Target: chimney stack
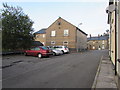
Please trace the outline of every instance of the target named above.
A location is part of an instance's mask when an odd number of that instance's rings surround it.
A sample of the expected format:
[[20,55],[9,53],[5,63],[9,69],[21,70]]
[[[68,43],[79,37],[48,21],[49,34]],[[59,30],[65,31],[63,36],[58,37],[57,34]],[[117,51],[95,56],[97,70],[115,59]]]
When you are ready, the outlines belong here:
[[91,39],[91,35],[90,33],[90,37]]
[[100,37],[99,33],[98,36],[99,37]]

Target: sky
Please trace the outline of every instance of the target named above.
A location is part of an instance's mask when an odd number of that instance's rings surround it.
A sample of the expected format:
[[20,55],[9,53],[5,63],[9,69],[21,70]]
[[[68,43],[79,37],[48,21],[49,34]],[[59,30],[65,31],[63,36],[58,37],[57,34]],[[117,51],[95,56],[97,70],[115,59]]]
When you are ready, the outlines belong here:
[[[56,20],[60,17],[61,17],[74,25],[78,27],[83,31],[88,34],[89,37],[90,33],[92,36],[97,36],[99,34],[103,34],[108,28],[109,30],[109,25],[107,23],[107,18],[108,18],[107,14],[105,10],[107,8],[108,4],[108,0],[83,0],[71,0],[63,1],[57,0],[59,1],[51,0],[26,0],[22,1],[22,0],[17,1],[13,0],[4,0],[0,1],[0,8],[3,8],[2,5],[3,2],[7,2],[8,5],[17,6],[23,7],[22,8],[24,13],[27,14],[34,23],[33,25],[34,31],[35,32],[43,28],[47,28]],[[81,23],[83,24],[80,24]]]

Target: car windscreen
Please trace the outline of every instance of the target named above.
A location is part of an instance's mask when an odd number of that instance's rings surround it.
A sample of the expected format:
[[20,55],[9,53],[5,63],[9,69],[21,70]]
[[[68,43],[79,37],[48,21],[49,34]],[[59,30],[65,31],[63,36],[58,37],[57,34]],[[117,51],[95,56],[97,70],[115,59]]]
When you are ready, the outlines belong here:
[[38,47],[36,47],[35,50],[40,50],[40,48]]
[[48,48],[44,46],[40,47],[45,50],[48,50]]
[[55,46],[57,47],[53,47],[56,48],[63,48],[60,46]]
[[34,48],[30,48],[29,50],[34,50]]
[[52,50],[56,48],[50,47],[52,48],[48,48]]

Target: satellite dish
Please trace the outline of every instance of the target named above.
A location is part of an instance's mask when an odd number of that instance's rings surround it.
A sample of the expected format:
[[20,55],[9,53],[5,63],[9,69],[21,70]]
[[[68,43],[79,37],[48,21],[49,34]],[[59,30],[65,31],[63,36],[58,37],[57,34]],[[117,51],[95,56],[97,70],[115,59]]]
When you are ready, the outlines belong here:
[[113,12],[115,10],[115,6],[116,5],[113,4],[109,5],[106,9],[107,14],[109,12]]

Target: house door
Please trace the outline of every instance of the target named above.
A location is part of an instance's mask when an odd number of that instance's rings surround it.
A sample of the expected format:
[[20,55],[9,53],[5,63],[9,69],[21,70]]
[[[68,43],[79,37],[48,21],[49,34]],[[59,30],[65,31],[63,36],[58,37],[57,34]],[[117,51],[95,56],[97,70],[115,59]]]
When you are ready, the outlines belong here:
[[92,50],[92,46],[90,45],[89,44],[89,49]]

